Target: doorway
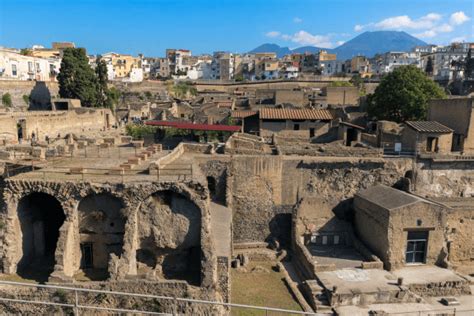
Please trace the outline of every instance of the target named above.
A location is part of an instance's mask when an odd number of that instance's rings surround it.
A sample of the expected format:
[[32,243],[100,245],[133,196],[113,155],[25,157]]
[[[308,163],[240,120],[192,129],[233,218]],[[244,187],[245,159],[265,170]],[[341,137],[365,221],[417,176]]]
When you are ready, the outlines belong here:
[[65,214],[59,201],[54,197],[46,193],[34,192],[22,198],[18,205],[18,216],[21,228],[22,244],[22,257],[18,263],[17,273],[24,278],[33,279],[41,282],[46,281],[54,270],[56,248],[60,233],[59,231],[65,219]]
[[353,128],[349,128],[348,130],[347,128],[346,142],[346,146],[351,146],[351,145],[353,141],[357,141],[358,135],[358,134],[357,130]]
[[406,260],[405,260],[407,264],[418,264],[426,262],[426,255],[428,236],[428,231],[409,231],[407,235]]
[[81,246],[81,255],[82,253],[81,260],[81,269],[88,269],[93,267],[93,244],[88,242],[89,243],[81,243],[80,248]]

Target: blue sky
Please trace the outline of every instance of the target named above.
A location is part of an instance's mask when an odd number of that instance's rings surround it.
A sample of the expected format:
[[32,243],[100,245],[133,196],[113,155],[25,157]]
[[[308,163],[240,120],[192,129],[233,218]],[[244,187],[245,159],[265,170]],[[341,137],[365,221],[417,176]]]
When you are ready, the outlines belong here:
[[74,41],[77,46],[86,47],[89,53],[103,53],[111,51],[133,54],[142,53],[148,56],[163,56],[165,48],[189,48],[196,54],[224,50],[235,52],[245,52],[261,44],[269,42],[292,48],[307,45],[323,47],[334,47],[365,31],[385,29],[406,31],[429,43],[446,44],[453,40],[474,41],[474,0],[394,0],[390,1],[374,0],[200,0],[189,1],[169,0],[0,0],[0,46],[20,48],[38,44],[48,47],[52,41]]

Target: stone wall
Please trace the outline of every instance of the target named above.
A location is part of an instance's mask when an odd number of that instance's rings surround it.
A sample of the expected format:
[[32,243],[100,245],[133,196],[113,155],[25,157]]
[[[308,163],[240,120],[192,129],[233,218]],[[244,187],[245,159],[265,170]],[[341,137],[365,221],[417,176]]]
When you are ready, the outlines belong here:
[[392,185],[399,181],[410,167],[410,159],[400,159],[386,160],[378,158],[357,159],[345,158],[290,157],[274,156],[239,156],[233,158],[229,182],[232,187],[232,206],[234,214],[233,228],[234,242],[249,242],[264,241],[274,237],[289,240],[291,227],[291,215],[292,209],[299,199],[305,197],[318,197],[324,202],[328,204],[328,208],[341,213],[349,212],[351,208],[351,199],[357,191],[378,183]]
[[115,123],[115,119],[110,109],[93,109],[81,108],[81,109],[66,111],[39,111],[17,112],[4,113],[0,114],[0,139],[4,139],[13,142],[17,142],[20,132],[18,129],[18,124],[22,125],[21,133],[24,140],[30,139],[33,133],[34,133],[37,140],[44,141],[46,136],[54,139],[59,133],[62,137],[69,133],[81,134],[85,132],[105,130]]
[[[3,266],[3,272],[9,274],[16,272],[17,264],[22,256],[22,234],[18,212],[18,206],[23,197],[39,192],[55,198],[59,202],[66,218],[60,229],[54,256],[56,264],[49,279],[70,282],[79,268],[80,260],[78,206],[86,197],[106,194],[118,199],[123,207],[120,212],[125,219],[122,250],[120,256],[109,252],[108,272],[110,281],[115,280],[121,281],[137,277],[137,252],[141,246],[140,241],[144,237],[153,235],[155,242],[169,250],[173,248],[180,250],[190,245],[191,236],[198,234],[200,241],[200,249],[197,253],[200,260],[199,287],[213,291],[216,287],[217,274],[217,264],[210,229],[210,215],[207,190],[196,182],[180,183],[148,183],[128,185],[118,184],[114,185],[106,184],[101,185],[86,183],[28,181],[16,179],[8,179],[2,196],[6,203],[0,216],[0,220],[4,223],[4,234],[1,241],[3,245],[0,250],[0,256]],[[150,209],[149,199],[156,194],[165,194],[171,192],[180,196],[180,201],[184,200],[195,205],[194,213],[189,216],[181,216],[183,207],[181,202],[172,202],[171,207],[177,210],[174,216],[161,208]],[[183,227],[183,234],[179,234],[177,227]],[[196,216],[200,217],[200,224],[195,222]],[[157,250],[156,255],[167,255]],[[168,223],[165,227],[157,223]],[[159,281],[164,281],[163,277],[158,276]],[[145,213],[146,220],[142,217]],[[169,239],[163,239],[162,235]],[[147,230],[150,234],[146,235]]]
[[453,159],[449,160],[423,159],[417,161],[416,172],[416,177],[415,188],[416,192],[423,195],[439,197],[441,196],[450,197],[474,197],[474,160],[457,160]]
[[29,106],[25,102],[23,98],[24,95],[31,96],[32,100],[37,103],[42,104],[46,104],[50,103],[52,97],[57,96],[59,92],[59,87],[57,82],[44,82],[28,81],[6,80],[0,80],[0,95],[8,93],[11,95],[12,99],[13,107],[25,107]]

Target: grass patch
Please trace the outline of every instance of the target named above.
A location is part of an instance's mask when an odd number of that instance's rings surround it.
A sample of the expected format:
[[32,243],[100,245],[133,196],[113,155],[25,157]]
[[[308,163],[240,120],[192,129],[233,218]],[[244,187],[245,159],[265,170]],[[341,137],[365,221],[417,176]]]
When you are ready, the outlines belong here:
[[[252,261],[246,268],[248,272],[240,272],[235,269],[231,270],[232,283],[231,286],[231,297],[232,303],[237,303],[250,305],[272,307],[300,311],[302,310],[298,303],[297,304],[285,283],[283,273],[272,270],[273,262],[264,261]],[[241,308],[233,308],[231,315],[237,316],[250,315],[265,315],[265,311],[261,311]],[[256,266],[263,267],[269,271],[268,273],[264,272],[249,272]]]

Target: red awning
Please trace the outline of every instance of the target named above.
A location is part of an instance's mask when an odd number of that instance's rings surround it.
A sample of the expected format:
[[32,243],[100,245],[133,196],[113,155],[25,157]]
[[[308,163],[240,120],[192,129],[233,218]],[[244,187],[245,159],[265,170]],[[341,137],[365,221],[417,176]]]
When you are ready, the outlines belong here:
[[146,121],[145,124],[147,125],[154,126],[171,127],[179,129],[195,130],[216,131],[237,132],[241,130],[241,126],[222,125],[208,124],[197,124],[186,122],[161,121]]

